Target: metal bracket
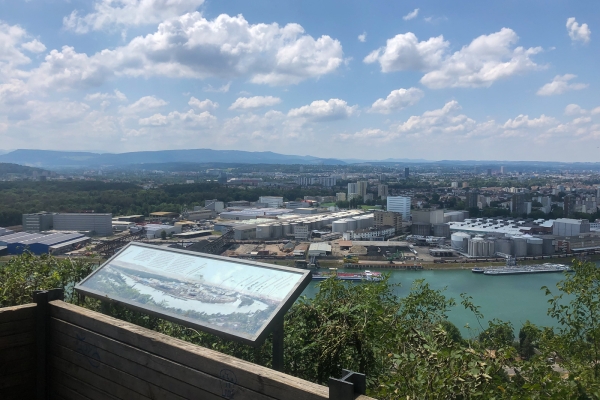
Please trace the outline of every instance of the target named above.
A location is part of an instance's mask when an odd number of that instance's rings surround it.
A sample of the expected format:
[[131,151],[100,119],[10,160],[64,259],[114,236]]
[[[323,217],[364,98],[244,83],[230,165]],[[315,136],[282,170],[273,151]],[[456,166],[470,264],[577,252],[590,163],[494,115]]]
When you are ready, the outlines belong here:
[[329,377],[329,399],[334,400],[351,400],[355,399],[356,395],[366,395],[366,375],[343,369],[342,372],[342,377],[339,379]]

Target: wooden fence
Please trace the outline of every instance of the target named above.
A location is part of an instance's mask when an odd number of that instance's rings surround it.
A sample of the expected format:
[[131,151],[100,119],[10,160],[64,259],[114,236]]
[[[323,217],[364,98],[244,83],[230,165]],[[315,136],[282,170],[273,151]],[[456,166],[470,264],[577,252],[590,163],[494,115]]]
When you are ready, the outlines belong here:
[[[48,302],[45,308],[34,304],[0,309],[0,391],[2,400],[14,398],[42,398],[44,390],[50,399],[100,400],[173,399],[248,399],[271,400],[275,399],[318,400],[344,398],[355,390],[350,383],[343,385],[347,395],[341,395],[338,384],[335,390],[316,384],[180,340],[101,314],[58,300]],[[47,377],[41,376],[36,367],[45,362]],[[364,400],[370,399],[362,394],[349,397]],[[41,359],[39,353],[36,349],[47,349]],[[45,315],[45,327],[40,318],[42,311]],[[48,382],[40,392],[40,382]],[[39,337],[45,332],[46,339]]]
[[4,400],[15,399],[31,399],[35,398],[36,378],[35,318],[35,303],[19,306],[0,309],[0,399]]

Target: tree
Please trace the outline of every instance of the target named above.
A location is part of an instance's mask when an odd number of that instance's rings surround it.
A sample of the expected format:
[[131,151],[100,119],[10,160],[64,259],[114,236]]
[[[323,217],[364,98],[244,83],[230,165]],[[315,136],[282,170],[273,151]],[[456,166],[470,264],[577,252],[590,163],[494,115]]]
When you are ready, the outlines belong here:
[[162,240],[166,240],[167,238],[167,234],[165,230],[162,230],[160,235]]

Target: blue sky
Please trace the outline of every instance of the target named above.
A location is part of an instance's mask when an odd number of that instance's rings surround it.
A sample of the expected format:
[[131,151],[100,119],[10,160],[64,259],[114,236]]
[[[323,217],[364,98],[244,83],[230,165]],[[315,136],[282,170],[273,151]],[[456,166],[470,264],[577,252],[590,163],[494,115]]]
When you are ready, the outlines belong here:
[[344,158],[380,159],[391,158],[575,161],[599,161],[600,141],[599,50],[597,34],[600,23],[600,3],[556,1],[457,2],[437,1],[334,1],[93,0],[36,0],[24,1],[0,0],[0,150],[23,148],[114,152],[196,148],[233,149]]

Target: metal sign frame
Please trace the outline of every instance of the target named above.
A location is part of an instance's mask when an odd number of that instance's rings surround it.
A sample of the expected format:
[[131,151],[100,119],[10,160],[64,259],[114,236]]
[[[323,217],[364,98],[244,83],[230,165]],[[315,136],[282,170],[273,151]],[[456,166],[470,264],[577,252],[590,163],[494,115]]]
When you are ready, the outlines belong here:
[[[80,293],[100,300],[123,305],[130,309],[142,312],[176,323],[202,331],[216,335],[220,337],[253,346],[258,346],[262,344],[270,332],[280,329],[285,314],[311,281],[311,271],[299,269],[220,256],[170,248],[160,247],[148,244],[136,242],[131,242],[99,267],[75,286],[75,290]],[[262,325],[254,335],[244,335],[228,329],[220,329],[215,325],[206,323],[174,313],[170,313],[153,306],[146,306],[118,296],[108,295],[99,291],[84,286],[87,281],[101,271],[120,255],[133,246],[147,248],[158,251],[168,252],[236,264],[273,270],[283,271],[299,275],[300,277],[294,286],[280,302],[271,315]]]

